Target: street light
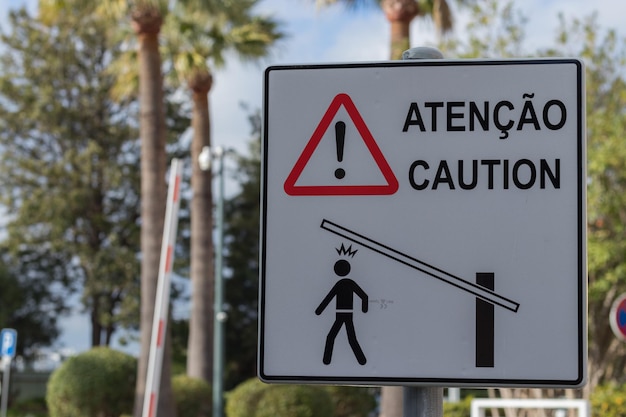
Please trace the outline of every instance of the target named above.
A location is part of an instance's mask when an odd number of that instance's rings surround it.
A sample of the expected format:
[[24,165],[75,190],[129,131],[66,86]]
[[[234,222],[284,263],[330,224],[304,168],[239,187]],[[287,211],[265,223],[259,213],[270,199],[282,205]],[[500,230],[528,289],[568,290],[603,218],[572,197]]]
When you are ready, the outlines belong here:
[[199,166],[202,171],[206,171],[210,169],[212,156],[211,154],[211,150],[209,146],[204,146],[201,151],[198,157],[198,160]]
[[223,383],[224,361],[224,330],[227,314],[223,310],[224,299],[223,252],[224,206],[224,156],[233,151],[219,146],[212,149],[206,145],[201,151],[198,157],[199,168],[204,171],[211,170],[211,162],[214,157],[217,161],[218,189],[216,209],[215,265],[214,294],[214,319],[213,360],[213,384],[212,388],[213,398],[213,417],[223,417]]

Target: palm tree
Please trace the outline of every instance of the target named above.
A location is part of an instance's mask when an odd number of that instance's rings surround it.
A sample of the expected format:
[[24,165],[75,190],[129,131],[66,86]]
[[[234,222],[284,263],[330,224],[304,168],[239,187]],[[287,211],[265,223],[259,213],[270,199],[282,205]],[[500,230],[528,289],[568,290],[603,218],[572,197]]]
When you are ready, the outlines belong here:
[[[447,0],[428,0],[424,1],[412,0],[374,0],[381,8],[390,24],[390,59],[395,60],[401,59],[403,51],[410,49],[410,24],[416,17],[431,18],[433,21],[437,30],[441,33],[446,33],[452,29],[453,24],[451,11]],[[325,6],[336,3],[343,3],[349,5],[356,5],[360,3],[367,3],[367,0],[316,0],[317,6]]]
[[[137,54],[139,81],[140,130],[141,154],[141,230],[140,234],[141,266],[141,299],[140,328],[141,346],[135,395],[134,417],[141,417],[146,380],[154,309],[165,208],[166,193],[165,174],[166,168],[165,139],[166,135],[161,66],[161,58],[159,50],[159,33],[167,12],[168,0],[107,0],[94,4],[80,0],[41,0],[40,7],[46,13],[70,13],[77,8],[96,12],[102,17],[113,21],[110,27],[119,28],[116,24],[122,17],[129,18],[137,40]],[[160,416],[175,416],[175,410],[171,392],[170,369],[171,359],[169,337],[166,337],[165,351],[161,379],[159,402],[157,409]]]
[[192,287],[191,313],[189,323],[189,334],[187,348],[187,374],[192,377],[211,382],[213,369],[213,302],[214,274],[212,237],[213,230],[211,172],[200,169],[198,162],[200,153],[205,146],[210,146],[210,119],[208,94],[212,86],[212,76],[210,72],[199,70],[189,75],[187,83],[192,95],[193,102],[192,125],[193,134],[191,147],[192,167],[192,175],[191,182],[193,195],[191,203],[191,230],[190,247],[191,251],[190,268],[190,276]]
[[[140,417],[146,384],[147,370],[157,285],[158,270],[165,213],[166,189],[164,180],[166,168],[165,143],[165,121],[161,67],[161,59],[159,51],[159,33],[164,17],[157,7],[148,3],[137,4],[131,13],[131,19],[138,41],[141,166],[141,305],[140,309],[141,353],[139,358],[138,375],[135,396],[134,417]],[[161,415],[175,416],[171,390],[171,355],[167,353],[171,346],[168,342],[164,356],[158,408]]]
[[255,59],[267,55],[271,45],[283,36],[278,30],[278,24],[272,19],[250,15],[258,0],[240,0],[193,13],[182,9],[165,32],[166,44],[173,54],[172,59],[179,81],[189,88],[193,101],[192,124],[193,135],[191,149],[192,166],[191,243],[191,273],[192,293],[187,362],[187,375],[211,382],[213,370],[213,298],[214,278],[212,238],[212,207],[211,174],[199,168],[198,157],[203,148],[210,145],[210,117],[208,96],[213,82],[211,66],[219,67],[225,64],[225,51],[233,50],[243,60]]
[[[146,0],[126,5],[138,43],[140,128],[141,156],[141,270],[140,333],[141,346],[138,367],[138,374],[135,395],[134,417],[141,417],[145,389],[157,284],[158,270],[165,213],[166,190],[165,177],[166,166],[165,143],[166,134],[161,67],[161,58],[159,50],[159,33],[163,22],[164,12],[163,6]],[[167,342],[163,364],[158,409],[160,415],[174,416],[175,412],[172,398],[171,387],[170,355],[168,351],[171,347]]]
[[[141,151],[141,231],[140,235],[141,265],[140,283],[141,287],[140,312],[140,337],[141,345],[135,394],[134,417],[141,417],[146,383],[158,272],[165,213],[166,189],[165,179],[166,165],[165,145],[166,141],[165,114],[163,92],[162,62],[159,47],[159,35],[168,10],[168,2],[164,0],[107,0],[100,3],[99,12],[105,17],[118,20],[124,17],[130,18],[130,22],[137,39],[137,58],[139,82],[139,119]],[[165,351],[161,376],[159,402],[157,410],[159,416],[175,416],[175,411],[171,387],[171,344],[168,331],[166,336]]]

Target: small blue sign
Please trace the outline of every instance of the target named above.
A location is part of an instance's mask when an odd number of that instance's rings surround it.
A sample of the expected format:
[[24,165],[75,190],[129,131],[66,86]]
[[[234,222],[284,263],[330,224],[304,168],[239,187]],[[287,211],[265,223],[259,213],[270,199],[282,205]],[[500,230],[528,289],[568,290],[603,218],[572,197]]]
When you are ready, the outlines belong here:
[[5,328],[0,333],[0,353],[3,358],[7,356],[12,358],[16,356],[17,336],[17,331],[13,329]]

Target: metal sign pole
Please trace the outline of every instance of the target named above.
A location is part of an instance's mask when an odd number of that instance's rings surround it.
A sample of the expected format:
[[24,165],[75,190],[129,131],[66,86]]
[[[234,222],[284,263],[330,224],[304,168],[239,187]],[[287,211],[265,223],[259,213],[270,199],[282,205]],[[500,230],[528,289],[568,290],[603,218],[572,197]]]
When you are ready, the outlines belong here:
[[[443,417],[443,387],[410,387],[408,386],[403,388],[403,417]],[[421,47],[416,48],[412,48],[404,52],[402,56],[402,60],[415,59],[443,59],[443,54],[435,48]]]
[[420,387],[404,387],[403,392],[403,413],[404,417],[443,417],[443,388],[439,387],[426,388]]
[[9,388],[10,373],[11,363],[11,356],[2,356],[3,376],[1,392],[0,391],[1,396],[0,415],[2,417],[6,417],[7,413],[8,398],[10,393]]

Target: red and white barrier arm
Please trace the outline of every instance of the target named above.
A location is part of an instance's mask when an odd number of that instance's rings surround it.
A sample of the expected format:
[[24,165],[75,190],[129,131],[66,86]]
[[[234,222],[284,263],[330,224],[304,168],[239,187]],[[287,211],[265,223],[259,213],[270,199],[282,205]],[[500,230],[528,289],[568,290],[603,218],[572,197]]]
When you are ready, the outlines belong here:
[[180,203],[180,187],[182,168],[182,163],[177,159],[173,159],[171,165],[168,188],[168,192],[160,261],[156,296],[147,372],[142,417],[155,417],[159,397],[160,383],[163,359],[165,337],[168,319],[172,267],[174,259],[174,253],[178,222],[178,214]]

